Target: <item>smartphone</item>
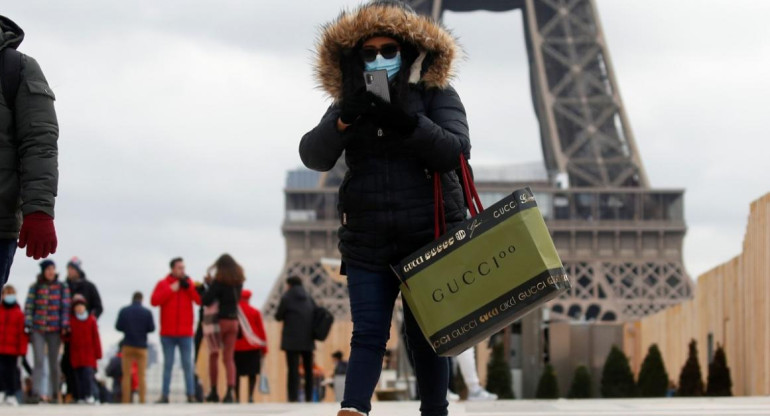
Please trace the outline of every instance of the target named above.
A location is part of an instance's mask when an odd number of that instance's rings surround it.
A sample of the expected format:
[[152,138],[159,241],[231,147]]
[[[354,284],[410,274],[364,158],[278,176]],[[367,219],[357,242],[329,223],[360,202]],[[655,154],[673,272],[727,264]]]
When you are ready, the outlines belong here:
[[386,102],[390,102],[389,84],[388,79],[387,70],[378,70],[374,71],[365,71],[363,75],[365,83],[366,90],[373,93],[381,98]]

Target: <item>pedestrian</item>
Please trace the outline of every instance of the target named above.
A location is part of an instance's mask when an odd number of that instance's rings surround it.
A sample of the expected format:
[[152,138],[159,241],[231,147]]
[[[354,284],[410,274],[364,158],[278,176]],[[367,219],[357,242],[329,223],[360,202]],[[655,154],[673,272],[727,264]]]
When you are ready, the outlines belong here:
[[72,296],[79,294],[85,298],[88,306],[88,312],[93,315],[98,320],[103,312],[103,307],[101,298],[98,290],[96,286],[92,281],[87,279],[85,273],[82,268],[82,262],[78,257],[74,257],[67,263],[67,282]]
[[[69,288],[65,282],[59,282],[55,264],[52,260],[45,260],[40,263],[41,272],[37,277],[36,282],[30,287],[25,304],[25,331],[30,335],[34,357],[34,369],[33,374],[35,393],[39,395],[41,401],[55,403],[60,402],[60,383],[59,356],[62,337],[68,335],[70,331],[70,304],[71,300]],[[43,379],[46,372],[49,376],[49,382],[47,386]],[[46,357],[48,366],[46,370]]]
[[[146,379],[145,375],[148,362],[148,352],[147,335],[155,331],[155,325],[151,311],[142,305],[143,297],[142,292],[135,292],[132,297],[132,303],[120,310],[115,326],[116,330],[124,334],[124,338],[121,344],[121,374],[131,374],[133,366],[137,367],[138,388],[140,404],[146,403]],[[122,403],[131,403],[131,376],[122,380],[121,390],[122,394],[121,399]]]
[[184,376],[187,400],[190,404],[195,402],[195,392],[193,376],[192,352],[193,344],[193,325],[194,317],[193,304],[201,304],[201,299],[192,281],[185,273],[185,266],[182,258],[173,258],[170,263],[170,273],[156,285],[151,298],[151,306],[160,307],[160,331],[164,362],[161,398],[155,403],[169,403],[170,384],[176,349],[179,349]]
[[72,297],[71,331],[65,339],[70,345],[70,359],[77,385],[77,395],[73,398],[77,403],[96,404],[95,396],[99,393],[93,389],[94,374],[97,368],[97,361],[102,358],[102,348],[96,318],[88,312],[87,302],[84,296],[79,294]]
[[344,357],[342,351],[337,351],[331,355],[334,363],[334,370],[333,375],[337,376],[338,375],[344,376],[347,372],[348,366],[348,362],[343,359]]
[[38,63],[32,58],[16,50],[24,38],[24,31],[15,23],[6,17],[0,16],[0,101],[0,224],[0,289],[4,286],[9,276],[16,248],[26,248],[26,255],[38,260],[56,252],[57,240],[54,224],[54,208],[58,182],[58,152],[57,143],[59,132],[54,105],[55,95],[46,80]]
[[[86,279],[86,275],[82,269],[82,263],[79,258],[74,257],[67,263],[67,283],[70,289],[71,297],[80,294],[85,298],[88,306],[88,312],[93,315],[98,320],[103,312],[103,308],[100,295],[95,285],[92,281]],[[64,352],[61,362],[61,369],[64,376],[67,388],[67,394],[73,398],[77,396],[77,385],[74,371],[71,367],[70,362],[70,350],[69,344],[65,343],[64,348]],[[93,380],[92,387],[96,387],[96,379]]]
[[304,371],[304,388],[306,401],[311,401],[313,384],[313,353],[315,346],[312,327],[315,304],[303,287],[301,278],[292,276],[287,279],[286,291],[282,296],[275,316],[276,320],[284,322],[282,330],[281,349],[285,351],[287,363],[287,391],[289,402],[298,402],[300,382],[299,375],[299,362],[301,357]]
[[[208,309],[202,305],[198,309],[198,320],[194,335],[194,363],[198,362],[201,344],[204,338],[203,330],[204,314],[204,309]],[[210,268],[208,273],[200,283],[196,282],[195,287],[201,299],[205,293],[213,282],[212,270]],[[204,401],[203,392],[203,388],[197,373],[194,376],[195,396],[197,401],[202,402]]]
[[[455,359],[459,368],[468,391],[467,401],[494,401],[498,399],[497,395],[486,390],[481,386],[476,365],[476,348],[473,347],[456,356]],[[459,397],[450,396],[454,400],[459,400]]]
[[122,395],[121,387],[122,369],[122,355],[121,351],[122,345],[122,341],[118,346],[117,352],[109,361],[105,369],[105,375],[112,379],[112,403],[121,403]]
[[27,354],[28,338],[24,330],[25,317],[17,301],[16,290],[12,285],[6,285],[2,290],[2,303],[0,307],[0,403],[15,406],[19,404],[16,395],[21,389],[21,371],[19,367],[20,358]]
[[263,357],[268,353],[267,340],[264,324],[261,313],[257,308],[252,307],[249,303],[252,293],[250,290],[244,289],[241,293],[240,307],[248,322],[252,331],[259,339],[263,341],[263,345],[253,345],[249,343],[245,337],[239,337],[236,342],[235,349],[236,383],[235,387],[236,397],[236,401],[240,403],[240,378],[245,375],[248,380],[248,403],[254,403],[254,398],[253,396],[257,381],[257,377],[261,372],[261,362]]
[[[218,315],[219,337],[221,337],[222,357],[226,371],[227,389],[223,403],[234,403],[236,379],[236,373],[234,357],[236,340],[239,332],[238,309],[243,283],[245,279],[242,267],[228,254],[222,254],[212,267],[215,271],[213,282],[203,297],[202,304],[208,306],[218,303]],[[211,387],[211,393],[206,397],[206,402],[219,402],[219,397],[217,391],[219,352],[216,348],[211,350],[209,357],[209,372]]]
[[[462,188],[455,170],[460,167],[460,156],[470,157],[470,141],[465,111],[458,94],[450,85],[453,74],[453,62],[459,50],[452,35],[435,21],[419,15],[402,2],[393,0],[374,0],[352,11],[344,11],[335,21],[323,26],[317,45],[316,75],[320,85],[334,101],[318,125],[302,138],[299,150],[302,161],[308,168],[326,172],[335,166],[343,152],[348,171],[340,187],[339,200],[341,270],[347,277],[352,318],[354,323],[348,372],[340,416],[367,414],[371,411],[371,397],[379,378],[395,300],[399,293],[399,282],[389,267],[434,239],[435,219],[434,174],[440,175],[448,229],[462,221],[466,214]],[[437,356],[421,332],[412,313],[404,303],[408,347],[415,360],[422,416],[447,416],[448,359]],[[366,91],[363,71],[387,71],[389,101]]]

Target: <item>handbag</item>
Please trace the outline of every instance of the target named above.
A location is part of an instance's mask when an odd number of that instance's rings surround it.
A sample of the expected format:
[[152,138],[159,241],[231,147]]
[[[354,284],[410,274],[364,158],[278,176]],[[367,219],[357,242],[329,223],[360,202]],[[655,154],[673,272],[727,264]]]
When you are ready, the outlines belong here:
[[268,378],[266,369],[266,365],[267,359],[266,361],[263,356],[262,360],[262,364],[260,365],[259,386],[259,392],[264,395],[269,395],[270,393],[269,379]]
[[334,317],[329,310],[321,306],[315,305],[314,302],[313,319],[313,326],[312,330],[314,339],[320,341],[325,341],[329,334],[334,321]]
[[217,301],[207,306],[203,306],[203,317],[201,325],[203,335],[207,342],[210,352],[218,352],[223,347],[223,343],[220,332],[219,319],[219,302]]
[[543,303],[559,296],[571,287],[570,283],[531,190],[527,188],[517,190],[484,211],[464,155],[460,155],[460,173],[464,195],[471,217],[450,230],[446,230],[440,172],[434,174],[435,219],[434,232],[436,239],[405,258],[396,266],[391,266],[400,281],[402,295],[426,338],[438,355],[454,356],[508,326]]

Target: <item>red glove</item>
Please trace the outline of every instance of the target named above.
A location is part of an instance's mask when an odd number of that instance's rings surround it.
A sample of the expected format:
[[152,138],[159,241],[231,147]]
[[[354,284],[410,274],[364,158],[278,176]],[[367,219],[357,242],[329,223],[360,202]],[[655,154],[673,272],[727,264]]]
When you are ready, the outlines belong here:
[[22,225],[18,245],[19,249],[27,247],[26,255],[37,260],[45,257],[56,252],[58,243],[52,217],[42,212],[35,212],[25,216]]

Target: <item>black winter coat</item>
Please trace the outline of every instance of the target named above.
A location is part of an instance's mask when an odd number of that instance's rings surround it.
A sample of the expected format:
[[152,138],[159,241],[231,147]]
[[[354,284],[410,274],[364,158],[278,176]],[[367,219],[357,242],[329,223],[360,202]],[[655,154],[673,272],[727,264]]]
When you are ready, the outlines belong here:
[[99,292],[94,283],[86,279],[84,272],[80,279],[76,281],[67,278],[67,284],[69,284],[71,296],[78,294],[82,295],[86,299],[88,312],[94,315],[97,319],[103,314],[103,307],[101,298]]
[[289,289],[282,297],[275,316],[276,320],[284,322],[282,332],[281,349],[285,351],[311,351],[315,349],[315,342],[313,336],[313,319],[315,303],[302,286],[297,286]]
[[300,156],[307,167],[324,172],[332,168],[344,149],[346,163],[349,169],[339,191],[340,249],[344,263],[376,271],[384,271],[434,238],[434,188],[432,176],[436,171],[441,174],[448,227],[464,219],[466,210],[461,185],[455,170],[459,165],[460,154],[470,157],[470,143],[465,111],[459,96],[452,87],[426,89],[413,85],[406,106],[409,113],[418,116],[417,129],[405,138],[385,126],[376,125],[371,118],[361,118],[343,133],[338,132],[336,126],[339,110],[334,104],[316,127],[303,137],[300,144]]
[[208,306],[218,301],[219,314],[218,315],[219,319],[238,319],[237,310],[241,295],[242,285],[233,286],[214,281],[202,297],[202,304]]

